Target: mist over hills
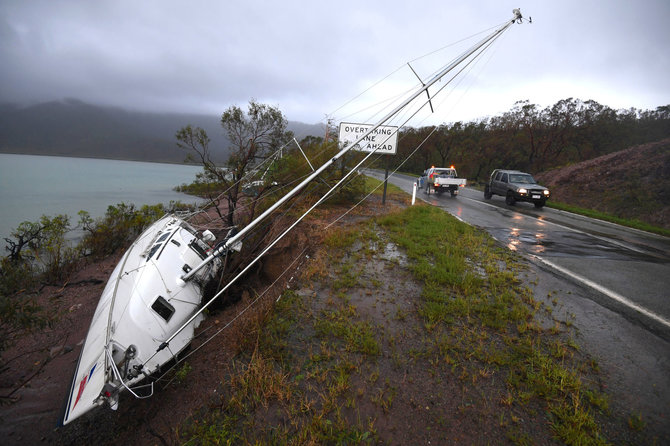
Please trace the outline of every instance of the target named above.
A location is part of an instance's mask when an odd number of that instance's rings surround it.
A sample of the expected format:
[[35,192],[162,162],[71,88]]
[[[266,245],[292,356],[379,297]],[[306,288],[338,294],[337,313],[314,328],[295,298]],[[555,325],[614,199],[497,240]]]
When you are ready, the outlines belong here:
[[[75,99],[68,99],[25,106],[10,104],[0,104],[0,152],[10,153],[119,159],[160,162],[183,162],[186,155],[185,151],[177,147],[175,133],[188,124],[204,128],[211,140],[210,147],[215,161],[222,162],[227,159],[229,143],[220,124],[220,115],[205,115],[170,113],[150,113],[88,104]],[[321,137],[324,133],[324,126],[320,124],[307,124],[289,121],[288,128],[294,132],[298,140],[309,135]]]

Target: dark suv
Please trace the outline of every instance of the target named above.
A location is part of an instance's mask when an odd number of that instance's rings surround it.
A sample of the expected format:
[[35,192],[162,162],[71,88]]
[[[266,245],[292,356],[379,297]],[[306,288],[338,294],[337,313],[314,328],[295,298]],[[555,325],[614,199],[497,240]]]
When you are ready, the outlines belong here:
[[543,207],[550,195],[550,191],[545,187],[538,184],[530,174],[514,170],[504,170],[496,169],[491,174],[489,181],[485,186],[484,195],[485,199],[489,199],[494,195],[499,195],[504,196],[508,205],[514,205],[516,201],[532,202],[538,208]]

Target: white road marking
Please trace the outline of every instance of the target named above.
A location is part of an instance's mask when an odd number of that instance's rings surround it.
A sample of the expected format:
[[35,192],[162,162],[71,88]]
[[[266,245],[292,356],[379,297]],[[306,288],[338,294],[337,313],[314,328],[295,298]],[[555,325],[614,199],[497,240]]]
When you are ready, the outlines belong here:
[[590,287],[612,299],[639,313],[652,319],[662,324],[666,327],[670,328],[670,320],[663,317],[631,301],[627,298],[601,285],[558,265],[539,256],[530,254],[533,257],[550,267]]

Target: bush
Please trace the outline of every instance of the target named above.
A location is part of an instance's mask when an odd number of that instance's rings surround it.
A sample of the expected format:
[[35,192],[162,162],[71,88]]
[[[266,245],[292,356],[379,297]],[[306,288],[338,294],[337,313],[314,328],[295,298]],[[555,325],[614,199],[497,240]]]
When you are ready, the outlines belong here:
[[[62,279],[72,270],[79,256],[76,250],[65,237],[71,229],[68,216],[60,214],[53,217],[43,216],[36,222],[23,221],[11,234],[12,238],[4,239],[9,244],[4,248],[11,253],[2,264],[2,270],[0,274],[3,283],[0,287],[10,294],[23,287],[30,277],[40,276],[43,280],[50,282]],[[20,278],[21,271],[26,274],[27,278]]]
[[109,206],[104,216],[94,220],[87,211],[79,211],[79,224],[86,233],[80,244],[80,248],[85,254],[101,258],[112,254],[118,249],[124,247],[134,240],[145,228],[166,213],[164,206],[160,204],[151,206],[145,205],[138,209],[132,204],[121,203],[114,206]]
[[44,229],[41,234],[40,243],[33,248],[33,254],[37,262],[41,265],[42,279],[50,284],[64,279],[75,269],[79,256],[77,248],[73,246],[73,242],[66,239],[66,234],[72,229],[69,224],[69,217],[65,215],[58,215],[52,218],[44,216],[40,219]]

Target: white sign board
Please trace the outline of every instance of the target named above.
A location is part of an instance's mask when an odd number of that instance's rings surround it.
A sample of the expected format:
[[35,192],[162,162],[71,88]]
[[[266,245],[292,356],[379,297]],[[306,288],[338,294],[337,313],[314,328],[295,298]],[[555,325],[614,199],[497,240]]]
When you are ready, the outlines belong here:
[[[395,155],[397,151],[397,143],[398,127],[390,126],[379,126],[362,140],[354,149],[359,151]],[[374,127],[373,125],[341,122],[339,128],[339,143],[342,148],[352,144],[364,135],[369,130]]]

